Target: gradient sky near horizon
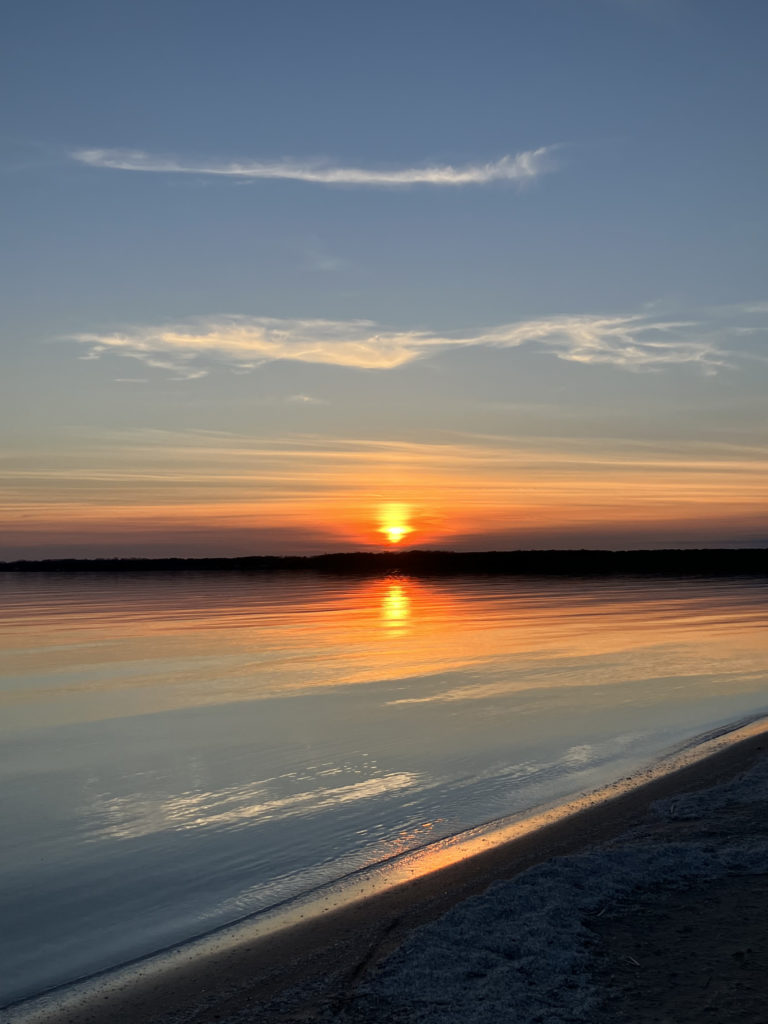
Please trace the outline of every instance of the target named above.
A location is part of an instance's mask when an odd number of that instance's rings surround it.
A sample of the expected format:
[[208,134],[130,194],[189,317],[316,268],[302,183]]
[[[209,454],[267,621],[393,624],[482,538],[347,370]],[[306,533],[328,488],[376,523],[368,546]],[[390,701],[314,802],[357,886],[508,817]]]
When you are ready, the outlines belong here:
[[301,553],[403,546],[454,548],[768,546],[768,287],[766,283],[766,131],[768,6],[760,0],[532,0],[495,2],[246,0],[29,0],[6,11],[4,22],[4,118],[0,133],[5,232],[0,420],[2,424],[0,557]]

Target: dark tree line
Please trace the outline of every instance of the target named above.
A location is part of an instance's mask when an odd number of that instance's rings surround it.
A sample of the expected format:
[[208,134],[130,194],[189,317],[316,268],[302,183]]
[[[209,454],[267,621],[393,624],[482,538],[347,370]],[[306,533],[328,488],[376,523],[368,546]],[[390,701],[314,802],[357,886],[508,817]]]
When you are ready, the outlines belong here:
[[258,573],[269,572],[306,572],[339,575],[384,575],[395,572],[413,576],[496,575],[526,575],[568,577],[627,575],[681,576],[768,576],[768,548],[747,549],[689,549],[612,551],[604,550],[541,550],[466,552],[411,550],[326,554],[315,556],[250,556],[226,558],[116,558],[25,560],[0,563],[0,571],[13,572],[81,573],[222,572]]

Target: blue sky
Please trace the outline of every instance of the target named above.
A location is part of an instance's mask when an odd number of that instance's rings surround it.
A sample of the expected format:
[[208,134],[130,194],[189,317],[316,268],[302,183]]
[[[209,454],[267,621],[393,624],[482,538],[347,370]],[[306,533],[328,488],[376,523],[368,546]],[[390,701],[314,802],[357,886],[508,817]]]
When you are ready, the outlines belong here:
[[[766,276],[765,4],[692,0],[532,0],[501,3],[32,2],[6,17],[2,173],[6,227],[2,394],[8,529],[0,555],[305,550],[374,545],[382,502],[402,503],[416,544],[449,546],[686,543],[765,543]],[[696,488],[664,492],[680,464]],[[636,513],[619,501],[624,475],[631,475]],[[486,467],[506,458],[506,491]],[[354,472],[343,445],[357,445]]]

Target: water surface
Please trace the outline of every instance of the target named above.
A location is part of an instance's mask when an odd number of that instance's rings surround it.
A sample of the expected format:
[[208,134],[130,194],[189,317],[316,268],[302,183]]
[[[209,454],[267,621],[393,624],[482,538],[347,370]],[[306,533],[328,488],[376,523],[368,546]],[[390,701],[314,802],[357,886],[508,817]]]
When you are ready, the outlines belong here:
[[473,825],[597,786],[647,762],[685,738],[767,708],[766,586],[757,580],[563,581],[503,578],[337,580],[308,576],[187,574],[165,576],[2,575],[0,726],[3,832],[0,836],[1,1004],[176,942],[275,903],[342,874]]

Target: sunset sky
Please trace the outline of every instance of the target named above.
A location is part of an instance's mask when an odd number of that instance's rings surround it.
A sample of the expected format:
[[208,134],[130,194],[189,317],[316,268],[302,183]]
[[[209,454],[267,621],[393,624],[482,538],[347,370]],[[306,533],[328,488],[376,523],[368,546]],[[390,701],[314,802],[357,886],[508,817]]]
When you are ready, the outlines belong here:
[[4,17],[2,159],[5,231],[0,419],[3,428],[0,557],[305,553],[400,546],[441,548],[768,546],[768,277],[766,273],[768,6],[763,0],[387,0],[130,0],[28,0],[11,5]]

